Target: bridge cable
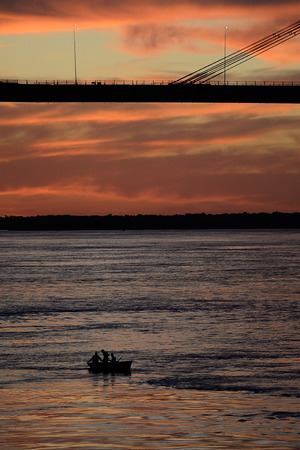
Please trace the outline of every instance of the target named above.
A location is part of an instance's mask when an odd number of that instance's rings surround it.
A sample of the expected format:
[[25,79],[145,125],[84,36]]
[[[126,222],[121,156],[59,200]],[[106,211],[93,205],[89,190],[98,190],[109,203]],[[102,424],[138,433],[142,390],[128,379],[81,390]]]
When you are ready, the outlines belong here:
[[172,82],[169,84],[193,84],[197,83],[201,84],[206,82],[213,78],[218,76],[229,70],[263,53],[296,36],[300,33],[300,21],[297,22],[284,28],[237,51],[208,65],[203,67]]

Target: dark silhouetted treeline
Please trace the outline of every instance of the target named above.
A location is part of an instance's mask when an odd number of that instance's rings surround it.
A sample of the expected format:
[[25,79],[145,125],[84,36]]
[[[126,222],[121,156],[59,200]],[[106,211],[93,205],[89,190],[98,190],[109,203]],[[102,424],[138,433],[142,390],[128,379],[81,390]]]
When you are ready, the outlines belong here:
[[121,216],[117,215],[95,216],[50,215],[26,217],[18,216],[10,216],[0,217],[0,229],[5,230],[126,230],[159,229],[280,229],[278,228],[287,229],[300,228],[300,213],[285,213],[275,212],[273,213],[262,213],[218,214],[214,215],[210,214],[161,215],[127,215]]

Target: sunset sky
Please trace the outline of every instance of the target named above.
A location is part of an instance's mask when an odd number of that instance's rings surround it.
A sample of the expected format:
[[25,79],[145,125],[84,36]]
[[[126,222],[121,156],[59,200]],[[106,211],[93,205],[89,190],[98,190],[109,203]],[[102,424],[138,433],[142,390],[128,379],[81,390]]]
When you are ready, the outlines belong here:
[[[132,104],[71,103],[45,104],[0,103],[0,215],[89,214],[151,214],[300,211],[300,105],[242,104]],[[225,26],[227,55],[273,32],[297,21],[300,17],[300,1],[236,0],[199,1],[153,0],[143,2],[135,0],[43,0],[0,0],[0,79],[45,80],[74,80],[73,31],[76,23],[77,76],[79,80],[172,80],[223,57]],[[300,40],[298,36],[227,73],[227,81],[300,81]]]

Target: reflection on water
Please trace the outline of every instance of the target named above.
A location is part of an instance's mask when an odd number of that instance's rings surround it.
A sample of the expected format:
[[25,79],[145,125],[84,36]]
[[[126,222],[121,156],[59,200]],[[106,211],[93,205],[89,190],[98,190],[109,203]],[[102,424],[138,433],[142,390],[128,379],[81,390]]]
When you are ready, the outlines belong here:
[[[299,372],[299,298],[300,234],[296,231],[205,231],[6,233],[0,235],[0,371],[1,415],[0,448],[5,450],[32,449],[164,449],[246,449],[299,450],[299,420],[298,405],[300,393]],[[86,362],[96,350],[102,349],[114,352],[117,358],[133,360],[131,376],[88,373]]]
[[92,375],[85,376],[85,383],[71,380],[54,384],[49,388],[46,383],[38,388],[6,390],[2,390],[1,414],[2,422],[0,437],[2,448],[26,448],[45,449],[70,448],[101,449],[109,448],[120,449],[177,449],[181,448],[196,449],[260,449],[287,448],[295,450],[299,448],[295,431],[298,417],[296,400],[290,404],[288,413],[284,399],[279,400],[268,396],[258,397],[252,394],[241,395],[237,393],[215,392],[176,391],[168,389],[139,386],[127,377]]

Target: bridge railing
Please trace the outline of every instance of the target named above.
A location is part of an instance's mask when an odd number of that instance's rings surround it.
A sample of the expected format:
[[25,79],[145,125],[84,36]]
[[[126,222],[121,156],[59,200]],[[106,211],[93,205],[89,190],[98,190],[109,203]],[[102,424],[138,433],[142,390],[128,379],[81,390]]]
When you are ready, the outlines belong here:
[[[170,84],[173,80],[102,80],[80,80],[75,83],[74,80],[34,80],[12,79],[0,79],[0,83],[15,84],[22,85],[26,84],[31,85],[100,85],[166,85]],[[236,86],[300,86],[300,81],[278,81],[280,80],[272,81],[261,81],[253,80],[247,81],[226,81],[226,85],[231,86],[235,85]],[[212,86],[220,85],[224,85],[224,81],[212,81],[204,84],[214,85]]]

